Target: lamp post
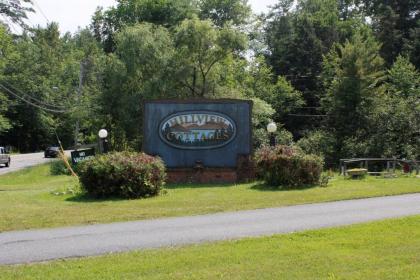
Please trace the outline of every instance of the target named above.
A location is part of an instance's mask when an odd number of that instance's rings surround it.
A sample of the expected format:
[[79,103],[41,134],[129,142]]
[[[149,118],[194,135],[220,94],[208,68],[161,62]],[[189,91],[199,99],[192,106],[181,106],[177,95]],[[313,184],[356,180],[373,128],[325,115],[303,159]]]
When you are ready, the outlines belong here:
[[274,122],[270,122],[267,126],[267,130],[270,136],[269,142],[270,140],[270,146],[275,146],[276,144],[276,138],[274,133],[277,131],[277,126]]
[[107,153],[108,151],[108,143],[107,139],[108,133],[106,129],[101,129],[98,133],[98,135],[100,139],[100,145],[101,149],[100,149],[102,153]]

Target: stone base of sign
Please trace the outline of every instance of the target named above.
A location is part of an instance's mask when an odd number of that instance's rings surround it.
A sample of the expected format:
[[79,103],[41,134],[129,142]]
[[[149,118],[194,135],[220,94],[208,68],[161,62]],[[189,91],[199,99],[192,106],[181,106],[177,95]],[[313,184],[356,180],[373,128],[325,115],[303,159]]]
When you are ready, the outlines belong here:
[[239,155],[237,161],[237,168],[212,168],[204,167],[201,162],[197,162],[195,167],[191,168],[173,168],[167,170],[167,183],[195,183],[202,184],[225,183],[241,183],[253,181],[255,178],[255,166],[250,156],[248,155]]
[[202,168],[198,169],[194,168],[178,168],[174,169],[167,169],[167,183],[194,183],[203,184],[224,183],[236,183],[238,180],[236,169],[224,168]]
[[239,155],[237,159],[237,170],[236,168],[237,176],[237,182],[241,183],[245,183],[253,181],[256,179],[256,168],[255,164],[250,155]]

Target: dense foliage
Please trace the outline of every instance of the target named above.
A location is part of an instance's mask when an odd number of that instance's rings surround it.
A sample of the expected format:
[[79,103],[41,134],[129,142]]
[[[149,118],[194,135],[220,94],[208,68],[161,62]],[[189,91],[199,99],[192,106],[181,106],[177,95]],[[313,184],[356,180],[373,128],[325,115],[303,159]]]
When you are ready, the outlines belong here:
[[70,172],[62,160],[55,160],[50,163],[50,174],[53,175],[70,175]]
[[22,27],[26,28],[28,27],[25,21],[23,20],[27,19],[27,13],[30,12],[34,12],[33,8],[27,5],[28,4],[32,4],[32,0],[2,0],[0,3],[0,15],[14,23],[19,25]]
[[121,152],[97,156],[93,159],[82,162],[78,168],[78,173],[82,187],[89,195],[98,198],[120,197],[127,198],[135,198],[148,197],[158,195],[165,181],[166,174],[164,165],[161,159],[147,155],[143,153],[136,153]]
[[[50,174],[53,175],[72,175],[72,173],[71,172],[62,159],[57,159],[59,160],[53,160],[50,164]],[[73,164],[71,158],[68,158],[67,160],[71,167],[74,172],[77,173],[79,165],[77,164]]]
[[320,178],[323,167],[323,161],[322,157],[316,155],[306,154],[298,148],[292,146],[278,145],[274,147],[264,146],[257,151],[255,156],[258,172],[265,182],[267,184],[271,186],[280,186],[289,188],[300,187],[307,185],[314,185],[319,183]]
[[[57,23],[50,23],[46,28],[37,27],[27,28],[25,21],[26,14],[33,12],[30,0],[5,0],[0,5],[0,14],[5,21],[0,26],[0,145],[13,147],[20,152],[35,151],[56,143],[57,134],[66,148],[79,143],[87,144],[96,142],[97,131],[104,126],[110,133],[110,144],[114,150],[142,150],[142,102],[147,99],[164,98],[236,98],[253,100],[254,145],[257,147],[267,142],[266,124],[273,119],[282,128],[278,133],[279,142],[288,145],[295,142],[305,151],[324,156],[327,164],[332,167],[342,157],[395,157],[419,160],[420,146],[420,18],[419,1],[348,0],[281,0],[266,14],[258,16],[253,15],[247,0],[118,0],[113,8],[96,10],[90,26],[73,34],[61,34]],[[17,23],[26,30],[22,35],[12,31],[9,22]]]

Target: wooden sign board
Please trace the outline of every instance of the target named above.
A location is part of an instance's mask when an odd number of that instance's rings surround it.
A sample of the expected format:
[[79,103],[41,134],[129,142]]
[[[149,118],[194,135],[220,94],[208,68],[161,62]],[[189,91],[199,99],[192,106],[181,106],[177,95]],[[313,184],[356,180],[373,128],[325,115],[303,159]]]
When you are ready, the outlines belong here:
[[87,160],[95,157],[95,149],[93,148],[89,149],[88,149],[72,151],[71,154],[72,163],[75,165],[85,160]]

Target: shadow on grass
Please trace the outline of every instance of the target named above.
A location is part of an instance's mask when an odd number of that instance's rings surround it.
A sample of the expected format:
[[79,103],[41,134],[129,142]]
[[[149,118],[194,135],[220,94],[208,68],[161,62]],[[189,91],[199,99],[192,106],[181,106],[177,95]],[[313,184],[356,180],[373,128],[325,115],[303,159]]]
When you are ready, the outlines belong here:
[[83,193],[81,194],[77,194],[64,200],[71,202],[90,203],[110,202],[111,201],[126,201],[131,199],[126,199],[118,197],[102,198],[96,198],[87,194]]
[[219,183],[209,184],[203,184],[191,183],[187,183],[185,184],[169,184],[164,187],[164,189],[191,189],[210,188],[227,188],[234,187],[237,185],[233,184],[223,184]]
[[302,191],[318,187],[318,185],[306,185],[294,187],[286,186],[273,186],[267,185],[263,183],[259,183],[252,186],[251,189],[261,191],[268,191],[272,192],[281,191]]
[[[28,189],[0,189],[0,192],[11,192],[24,191],[28,191]],[[44,190],[42,189],[30,189],[31,191],[36,190]]]

